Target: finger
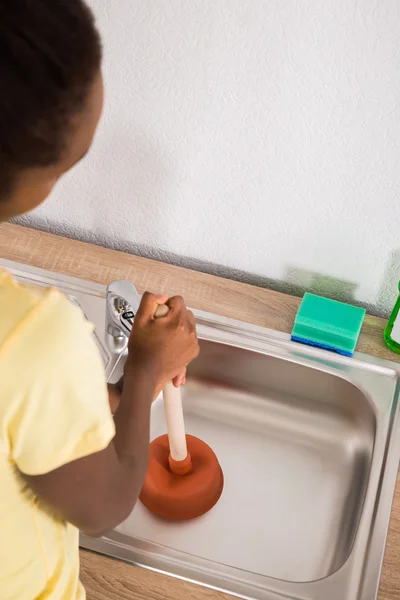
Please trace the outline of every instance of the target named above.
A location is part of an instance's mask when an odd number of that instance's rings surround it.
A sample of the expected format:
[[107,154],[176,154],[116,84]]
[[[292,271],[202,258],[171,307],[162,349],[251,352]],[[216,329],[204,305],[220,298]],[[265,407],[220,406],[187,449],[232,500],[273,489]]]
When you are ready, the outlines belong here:
[[196,330],[196,323],[194,315],[191,310],[186,310],[187,314],[188,328],[190,332],[191,333]]
[[137,313],[134,319],[139,322],[143,322],[151,320],[156,312],[157,308],[160,304],[165,304],[168,300],[168,296],[162,295],[157,295],[147,292],[145,292],[143,296]]
[[183,383],[183,382],[186,378],[186,369],[184,369],[180,374],[173,379],[173,384],[175,387],[179,387],[184,384]]
[[168,295],[155,295],[155,299],[157,303],[158,306],[167,304],[169,297]]
[[182,385],[183,377],[182,375],[178,375],[172,380],[174,387],[178,388]]
[[171,315],[175,314],[179,314],[183,311],[186,310],[185,303],[182,297],[180,296],[176,296],[171,298],[170,298],[167,303],[170,309],[170,313]]

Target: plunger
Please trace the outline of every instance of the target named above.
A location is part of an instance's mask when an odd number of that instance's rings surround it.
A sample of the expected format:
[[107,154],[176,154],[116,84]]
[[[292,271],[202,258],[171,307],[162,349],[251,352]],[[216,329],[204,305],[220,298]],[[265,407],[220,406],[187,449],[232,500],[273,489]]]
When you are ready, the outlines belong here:
[[[222,470],[214,452],[206,443],[194,436],[186,435],[182,408],[181,389],[175,387],[172,382],[168,382],[163,389],[164,407],[168,433],[156,438],[150,445],[149,465],[143,488],[140,495],[141,502],[151,511],[157,515],[171,520],[186,520],[198,517],[211,510],[218,501],[223,491],[224,480]],[[157,309],[155,317],[160,319],[168,314],[168,307],[164,305]]]

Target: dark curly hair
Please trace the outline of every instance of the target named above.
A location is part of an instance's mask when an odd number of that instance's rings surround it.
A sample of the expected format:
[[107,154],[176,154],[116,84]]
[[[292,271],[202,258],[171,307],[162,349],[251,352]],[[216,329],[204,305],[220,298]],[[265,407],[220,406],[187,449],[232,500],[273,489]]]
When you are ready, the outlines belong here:
[[95,26],[92,13],[83,0],[0,0],[0,200],[5,199],[10,195],[18,172],[26,168],[45,167],[55,164],[62,158],[71,133],[73,118],[84,109],[89,90],[100,68],[102,50],[100,38]]

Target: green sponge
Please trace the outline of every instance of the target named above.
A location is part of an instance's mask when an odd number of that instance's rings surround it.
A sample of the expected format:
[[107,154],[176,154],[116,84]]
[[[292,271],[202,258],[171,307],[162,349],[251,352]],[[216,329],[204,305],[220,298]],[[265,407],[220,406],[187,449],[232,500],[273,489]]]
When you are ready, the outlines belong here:
[[299,308],[292,333],[291,338],[294,341],[330,350],[346,356],[353,356],[366,311],[357,307],[311,294],[306,292]]

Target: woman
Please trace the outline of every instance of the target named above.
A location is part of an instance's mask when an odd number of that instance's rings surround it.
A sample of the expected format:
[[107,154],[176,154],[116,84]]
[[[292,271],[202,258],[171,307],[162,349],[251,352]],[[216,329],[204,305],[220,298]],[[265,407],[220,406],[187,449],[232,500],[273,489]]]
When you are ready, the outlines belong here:
[[[145,294],[133,327],[122,387],[107,388],[102,364],[89,327],[80,311],[56,290],[42,290],[19,286],[8,273],[0,271],[0,599],[5,600],[80,600],[86,596],[79,580],[78,528],[90,535],[99,535],[123,521],[132,510],[144,480],[148,457],[150,408],[153,399],[166,381],[172,378],[177,386],[183,381],[186,366],[199,353],[193,316],[185,307],[182,299]],[[90,12],[82,0],[0,0],[0,221],[25,213],[43,202],[58,180],[85,156],[90,147],[103,108],[103,83],[101,73],[101,43]],[[168,301],[170,312],[166,318],[155,320],[153,316],[158,305]]]

